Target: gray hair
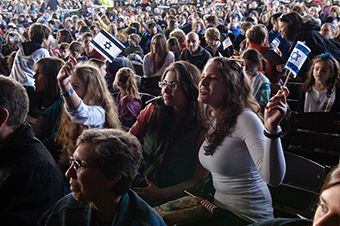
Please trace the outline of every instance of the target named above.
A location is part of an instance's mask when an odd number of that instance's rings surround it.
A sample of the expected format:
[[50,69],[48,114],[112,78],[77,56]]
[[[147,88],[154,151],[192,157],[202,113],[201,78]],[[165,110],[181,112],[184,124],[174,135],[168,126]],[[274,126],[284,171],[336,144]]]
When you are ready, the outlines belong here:
[[105,176],[110,179],[114,179],[117,175],[121,175],[121,179],[113,186],[113,192],[117,195],[122,195],[126,193],[130,187],[131,183],[135,177],[141,164],[142,154],[142,148],[140,143],[134,135],[117,129],[89,129],[84,131],[79,137],[77,141],[77,146],[83,143],[92,143],[94,148],[91,150],[94,154],[96,164]]

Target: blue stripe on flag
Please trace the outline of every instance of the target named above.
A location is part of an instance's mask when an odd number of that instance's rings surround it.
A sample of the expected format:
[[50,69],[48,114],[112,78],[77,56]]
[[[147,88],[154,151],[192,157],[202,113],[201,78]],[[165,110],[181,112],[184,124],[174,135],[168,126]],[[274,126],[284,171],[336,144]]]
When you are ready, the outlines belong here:
[[297,75],[299,71],[299,69],[296,65],[289,61],[286,63],[286,67],[287,67],[292,70],[293,74],[294,72],[296,76]]
[[108,39],[116,46],[122,51],[126,48],[124,47],[123,47],[121,43],[118,42],[114,39],[103,29],[101,29],[100,32]]
[[301,51],[307,56],[309,55],[310,51],[311,50],[308,50],[305,46],[300,44],[301,43],[297,43],[296,47],[295,48],[299,49]]
[[114,59],[110,53],[109,53],[104,49],[96,42],[93,42],[91,39],[91,44],[92,44],[97,48],[103,53],[105,54],[107,58],[109,58],[112,62]]

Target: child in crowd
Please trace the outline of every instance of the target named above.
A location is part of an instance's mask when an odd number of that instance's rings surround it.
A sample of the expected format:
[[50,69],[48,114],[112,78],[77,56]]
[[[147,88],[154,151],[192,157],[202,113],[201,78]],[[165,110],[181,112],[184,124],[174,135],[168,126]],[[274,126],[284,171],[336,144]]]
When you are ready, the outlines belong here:
[[66,62],[68,61],[70,53],[69,48],[69,44],[65,42],[61,43],[58,47],[61,60],[62,59]]
[[133,71],[129,68],[124,67],[124,68],[119,69],[116,75],[113,85],[118,87],[120,90],[116,99],[116,103],[118,107],[119,113],[119,118],[123,125],[124,126],[129,128],[135,123],[137,116],[138,116],[142,106],[141,101],[141,94],[138,93],[138,88],[135,79],[135,75]]
[[340,112],[340,96],[339,64],[336,59],[334,59],[332,55],[328,53],[324,53],[315,57],[311,66],[308,73],[308,77],[306,81],[303,85],[298,97],[298,112]]
[[88,61],[88,58],[86,56],[82,56],[81,53],[82,52],[84,48],[83,48],[81,43],[77,41],[73,41],[69,46],[69,49],[70,55],[76,59],[77,63],[81,62]]
[[107,68],[107,66],[105,62],[101,60],[94,58],[93,58],[89,60],[91,62],[98,66],[98,67],[100,71],[100,73],[104,79],[104,81],[107,74],[106,70]]
[[242,53],[241,58],[243,61],[243,74],[246,75],[249,79],[251,84],[252,92],[252,93],[255,98],[259,103],[261,107],[262,112],[264,112],[264,108],[267,104],[270,98],[271,93],[270,82],[268,78],[263,74],[259,71],[257,69],[262,63],[262,57],[260,53],[256,50],[254,49],[247,49]]

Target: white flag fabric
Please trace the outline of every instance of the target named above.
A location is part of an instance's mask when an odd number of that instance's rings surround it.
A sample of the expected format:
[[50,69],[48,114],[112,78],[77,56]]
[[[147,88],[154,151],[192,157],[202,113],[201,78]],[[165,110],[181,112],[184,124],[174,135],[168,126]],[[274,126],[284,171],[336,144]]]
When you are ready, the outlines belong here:
[[98,33],[90,42],[91,45],[103,56],[111,63],[114,59],[116,57],[125,49],[125,46],[119,41],[106,31],[102,28]]
[[223,42],[223,50],[224,50],[230,46],[232,46],[232,42],[230,38],[228,36]]
[[309,47],[304,44],[303,42],[299,41],[298,41],[289,58],[285,66],[285,68],[290,70],[293,73],[294,77],[295,78],[308,56],[311,51]]
[[278,47],[280,45],[280,41],[277,37],[271,42],[271,46],[276,47]]

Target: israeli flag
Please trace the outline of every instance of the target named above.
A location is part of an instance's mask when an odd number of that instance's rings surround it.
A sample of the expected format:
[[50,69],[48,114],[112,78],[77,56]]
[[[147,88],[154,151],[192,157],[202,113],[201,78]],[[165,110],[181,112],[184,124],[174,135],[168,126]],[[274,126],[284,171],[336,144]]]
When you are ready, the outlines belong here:
[[298,41],[289,58],[285,66],[285,68],[290,70],[293,73],[294,77],[295,78],[308,56],[311,51],[309,47],[304,44],[303,42],[299,41]]
[[278,47],[280,45],[280,41],[277,37],[271,42],[271,46],[276,47]]
[[111,63],[114,59],[116,57],[125,49],[125,46],[119,41],[106,31],[102,28],[98,33],[90,42],[91,45],[103,56]]

